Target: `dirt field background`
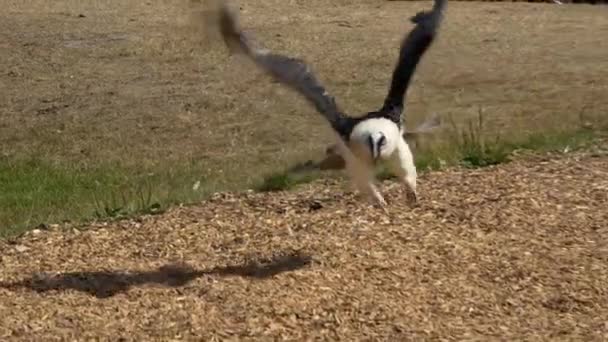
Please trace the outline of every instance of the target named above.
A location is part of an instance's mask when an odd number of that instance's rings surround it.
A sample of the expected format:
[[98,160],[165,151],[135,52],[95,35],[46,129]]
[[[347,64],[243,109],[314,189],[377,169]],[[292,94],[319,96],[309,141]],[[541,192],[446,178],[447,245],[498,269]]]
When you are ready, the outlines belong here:
[[[0,114],[0,152],[6,156],[38,155],[55,160],[69,160],[77,163],[116,162],[121,164],[158,165],[204,161],[204,175],[230,171],[235,166],[271,169],[292,159],[321,151],[330,140],[325,124],[300,98],[274,84],[250,66],[228,57],[225,47],[212,36],[206,36],[192,26],[192,10],[200,10],[196,3],[159,1],[131,2],[105,0],[92,5],[73,0],[49,1],[3,1],[4,9],[0,22],[3,55],[0,59],[3,103]],[[440,37],[421,65],[408,98],[408,122],[415,123],[433,111],[462,122],[484,108],[492,131],[523,132],[538,129],[570,127],[579,120],[579,113],[597,117],[607,106],[608,68],[605,56],[608,19],[605,6],[557,6],[539,4],[470,3],[454,2],[449,5]],[[379,107],[385,94],[401,37],[411,27],[409,16],[430,6],[431,2],[339,1],[271,1],[240,1],[242,23],[270,48],[308,59],[326,85],[348,112],[354,115]]]
[[[323,153],[331,139],[325,123],[301,98],[273,83],[248,64],[228,56],[225,48],[212,32],[202,31],[199,13],[207,2],[133,1],[102,0],[90,3],[73,0],[51,1],[35,0],[2,2],[0,25],[0,176],[12,185],[0,198],[7,204],[0,209],[0,224],[17,231],[44,223],[86,219],[101,212],[146,210],[157,205],[196,201],[218,190],[233,190],[254,187],[264,176]],[[608,63],[606,59],[608,19],[604,6],[451,2],[439,38],[420,66],[408,95],[407,124],[412,126],[434,111],[462,126],[483,109],[486,136],[514,140],[531,132],[575,129],[583,122],[600,125],[608,106]],[[421,9],[430,8],[431,2],[350,1],[271,1],[240,1],[242,24],[270,48],[307,59],[347,112],[354,115],[378,108],[385,96],[400,39],[411,26],[407,18]],[[135,190],[152,195],[149,203],[141,205]],[[114,204],[114,199],[126,197],[126,204]]]
[[224,195],[192,207],[177,208],[159,216],[150,216],[127,222],[96,225],[87,230],[62,230],[36,231],[2,245],[0,288],[0,336],[5,340],[105,338],[115,340],[241,339],[404,340],[605,340],[608,336],[608,210],[608,144],[600,152],[526,157],[509,164],[478,170],[451,170],[426,174],[420,181],[421,202],[417,208],[407,208],[402,186],[387,181],[382,187],[391,203],[389,216],[362,204],[350,195],[343,195],[342,184],[317,182],[292,193]]
[[[82,1],[3,0],[0,24],[0,178],[10,185],[0,196],[0,224],[15,232],[41,224],[111,215],[118,211],[147,211],[152,207],[197,201],[218,190],[253,188],[268,174],[310,158],[319,158],[331,140],[326,124],[301,98],[273,83],[248,64],[227,55],[225,47],[212,32],[202,31],[199,13],[207,3],[192,1]],[[608,127],[605,114],[608,103],[608,62],[606,58],[608,23],[605,6],[558,6],[547,4],[450,2],[439,38],[420,65],[408,95],[407,124],[413,126],[433,111],[461,126],[483,109],[485,135],[514,141],[532,132],[577,129],[582,123]],[[307,59],[347,112],[353,115],[378,108],[385,95],[401,37],[410,27],[409,16],[430,6],[431,2],[355,1],[270,1],[240,1],[242,24],[271,49]],[[140,192],[152,194],[148,203],[140,204]]]

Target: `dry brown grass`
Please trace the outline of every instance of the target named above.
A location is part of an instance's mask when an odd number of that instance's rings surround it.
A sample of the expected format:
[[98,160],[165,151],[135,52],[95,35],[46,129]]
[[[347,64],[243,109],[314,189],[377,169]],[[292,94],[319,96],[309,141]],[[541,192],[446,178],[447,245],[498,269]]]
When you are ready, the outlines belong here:
[[[150,172],[155,174],[154,201],[177,201],[200,198],[202,193],[249,186],[269,172],[281,170],[298,161],[320,156],[331,141],[325,122],[303,100],[235,58],[229,58],[222,43],[192,23],[200,2],[102,0],[94,2],[26,0],[3,1],[0,17],[0,164],[31,156],[81,175],[91,188],[96,173],[86,174],[81,167],[112,170],[126,188]],[[433,111],[463,123],[483,106],[488,136],[499,134],[509,140],[531,131],[571,128],[579,124],[581,114],[596,125],[608,107],[608,63],[605,57],[608,23],[605,8],[585,5],[568,7],[539,4],[504,4],[451,2],[440,37],[421,64],[409,94],[407,122],[412,125]],[[429,8],[431,2],[345,1],[271,1],[241,2],[243,24],[271,48],[307,59],[347,112],[355,115],[379,107],[385,94],[402,34],[412,26],[406,19],[418,10]],[[30,201],[45,197],[36,192],[18,193],[15,208],[0,207],[0,216],[12,215],[8,221],[0,217],[0,224],[32,225],[89,216],[94,211],[91,196],[66,191],[60,203]],[[202,192],[189,190],[200,179]],[[30,179],[33,189],[46,189]],[[19,169],[13,173],[26,174],[28,170]]]
[[[1,106],[0,145],[4,155],[38,154],[51,159],[85,161],[117,161],[124,164],[161,164],[203,159],[208,169],[200,172],[218,177],[235,169],[271,169],[323,149],[330,139],[324,122],[295,95],[273,84],[249,66],[229,58],[219,40],[205,39],[190,24],[192,3],[162,1],[130,2],[106,0],[92,4],[75,1],[6,1],[0,19],[3,46],[0,65],[5,103]],[[420,67],[409,96],[408,121],[413,123],[434,110],[462,121],[477,112],[479,106],[484,107],[494,130],[509,133],[572,126],[583,109],[588,116],[603,114],[607,108],[608,66],[605,57],[608,20],[605,9],[591,6],[562,7],[537,4],[454,3],[450,4],[441,36]],[[242,2],[242,22],[270,47],[306,58],[349,113],[356,114],[378,107],[385,93],[400,37],[410,26],[406,17],[429,6],[430,2],[339,1],[328,5],[322,1],[293,2],[275,1]]]

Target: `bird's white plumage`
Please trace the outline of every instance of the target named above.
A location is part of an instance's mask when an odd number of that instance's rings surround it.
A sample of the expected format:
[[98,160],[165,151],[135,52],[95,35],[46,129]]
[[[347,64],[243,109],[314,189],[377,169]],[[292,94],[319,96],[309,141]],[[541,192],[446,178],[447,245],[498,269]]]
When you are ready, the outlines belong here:
[[371,137],[374,142],[377,142],[380,137],[384,135],[386,142],[380,149],[380,158],[388,158],[395,150],[398,142],[402,134],[396,124],[385,118],[373,118],[362,121],[356,125],[351,133],[350,137],[351,147],[355,144],[363,146],[361,153],[357,156],[366,159],[372,158],[372,152],[367,146],[368,137]]
[[[408,200],[413,203],[417,200],[416,185],[417,174],[412,153],[403,136],[403,131],[393,122],[384,118],[375,118],[362,121],[354,127],[349,140],[349,147],[360,164],[348,162],[348,157],[343,154],[343,159],[347,160],[346,168],[354,179],[357,187],[369,195],[379,204],[386,205],[385,200],[374,184],[374,175],[371,171],[375,162],[387,162],[392,170],[406,186]],[[373,153],[368,144],[369,137],[376,142],[383,135],[386,143],[380,147],[380,152],[377,159],[373,159]],[[343,148],[338,150],[340,154],[347,152]]]

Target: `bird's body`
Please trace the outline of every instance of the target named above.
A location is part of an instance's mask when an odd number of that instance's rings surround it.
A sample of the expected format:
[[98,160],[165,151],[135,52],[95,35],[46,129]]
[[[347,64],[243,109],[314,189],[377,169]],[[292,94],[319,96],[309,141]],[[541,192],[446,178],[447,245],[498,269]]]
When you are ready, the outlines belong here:
[[413,74],[420,60],[435,38],[447,0],[435,0],[433,10],[429,12],[420,12],[410,19],[416,24],[412,31],[404,38],[392,77],[388,93],[381,108],[359,117],[347,116],[340,110],[334,99],[318,81],[308,65],[302,60],[273,53],[268,50],[254,47],[247,36],[237,26],[236,17],[225,4],[221,5],[219,22],[222,35],[226,44],[231,51],[243,53],[255,62],[260,68],[280,82],[304,96],[328,122],[336,135],[335,151],[345,160],[346,168],[354,182],[360,190],[372,196],[378,204],[386,203],[374,184],[373,166],[380,161],[387,161],[393,170],[406,186],[408,198],[411,202],[416,202],[416,171],[412,154],[404,136],[406,132],[403,126],[404,99]]

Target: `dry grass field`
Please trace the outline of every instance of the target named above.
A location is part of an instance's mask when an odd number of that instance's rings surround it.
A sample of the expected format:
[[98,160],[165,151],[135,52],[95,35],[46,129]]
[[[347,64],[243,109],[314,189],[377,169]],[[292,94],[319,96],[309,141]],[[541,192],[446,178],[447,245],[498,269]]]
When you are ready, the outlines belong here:
[[[202,29],[200,12],[205,3],[164,1],[12,1],[2,0],[0,19],[0,179],[8,184],[0,199],[0,224],[12,230],[48,223],[150,209],[170,203],[196,201],[217,190],[233,190],[256,186],[266,175],[311,157],[318,158],[331,141],[325,122],[300,97],[280,87],[243,61],[229,56],[216,35]],[[449,5],[440,36],[421,64],[408,97],[407,124],[414,125],[433,111],[462,125],[482,110],[485,118],[484,135],[513,141],[533,132],[577,129],[582,121],[597,125],[608,106],[608,62],[606,58],[608,17],[604,6],[454,2]],[[271,1],[240,1],[242,22],[268,47],[307,59],[347,112],[353,115],[378,108],[384,98],[401,36],[410,28],[409,16],[430,6],[430,2],[348,1]]]
[[[283,172],[293,164],[321,158],[332,137],[321,117],[294,93],[282,88],[241,59],[230,57],[215,33],[204,23],[206,1],[149,1],[0,0],[0,185],[0,331],[0,340],[277,340],[608,340],[607,154],[608,104],[608,8],[604,6],[471,2],[450,2],[440,35],[418,69],[408,96],[406,124],[414,126],[431,113],[439,113],[447,125],[432,138],[423,140],[415,152],[419,166],[440,166],[420,175],[420,203],[412,209],[406,205],[402,187],[388,179],[381,185],[390,206],[388,215],[356,199],[334,172],[285,192],[225,192],[261,187],[288,189]],[[267,47],[306,59],[343,108],[354,116],[381,106],[403,34],[412,27],[407,18],[432,4],[428,1],[398,1],[240,0],[241,22]],[[468,126],[482,113],[483,127]],[[516,150],[509,162],[502,152]],[[263,183],[273,173],[276,184]]]

